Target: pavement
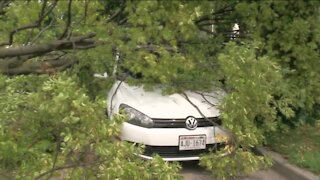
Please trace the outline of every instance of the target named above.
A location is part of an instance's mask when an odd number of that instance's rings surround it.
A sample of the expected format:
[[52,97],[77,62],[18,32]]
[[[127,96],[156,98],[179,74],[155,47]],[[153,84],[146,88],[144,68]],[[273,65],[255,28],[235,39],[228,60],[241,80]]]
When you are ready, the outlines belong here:
[[[320,175],[316,175],[306,170],[291,164],[279,154],[264,148],[259,148],[259,151],[263,154],[270,156],[274,161],[274,165],[270,169],[258,171],[248,176],[236,177],[232,179],[239,180],[320,180]],[[181,173],[185,180],[212,180],[216,179],[211,173],[207,171],[203,168],[198,165],[198,161],[191,161],[187,162],[182,162],[182,167]]]

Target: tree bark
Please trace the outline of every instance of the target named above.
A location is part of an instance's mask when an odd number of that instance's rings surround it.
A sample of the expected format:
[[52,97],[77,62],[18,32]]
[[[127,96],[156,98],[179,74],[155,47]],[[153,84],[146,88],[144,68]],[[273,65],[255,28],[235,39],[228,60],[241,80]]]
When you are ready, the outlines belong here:
[[30,45],[17,47],[1,48],[0,51],[0,58],[4,58],[21,56],[34,54],[41,55],[54,51],[61,50],[83,49],[87,49],[92,48],[96,46],[95,40],[91,38],[95,36],[94,32],[89,34],[85,36],[83,36],[73,37],[69,39],[57,40],[52,41],[47,43],[47,44],[34,45]]
[[38,74],[54,74],[59,71],[62,71],[66,69],[71,67],[77,63],[78,63],[78,60],[74,59],[70,59],[63,58],[56,60],[41,61],[31,62],[30,60],[25,62],[21,61],[18,59],[5,60],[0,60],[0,73],[8,75],[17,75]]

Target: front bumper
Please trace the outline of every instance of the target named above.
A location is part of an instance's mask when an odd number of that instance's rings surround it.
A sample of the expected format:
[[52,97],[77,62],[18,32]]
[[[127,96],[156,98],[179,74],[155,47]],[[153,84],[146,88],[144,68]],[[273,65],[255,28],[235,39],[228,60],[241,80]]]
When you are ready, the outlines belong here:
[[[190,161],[199,160],[199,156],[195,156],[191,157],[162,157],[164,161]],[[149,160],[153,159],[153,157],[151,156],[143,155],[139,155],[141,158]]]
[[147,159],[152,159],[153,154],[157,154],[161,156],[166,161],[180,161],[197,160],[199,159],[199,155],[204,153],[213,152],[219,150],[224,147],[224,143],[217,143],[215,144],[208,144],[206,145],[206,149],[192,150],[186,150],[180,151],[178,146],[149,146],[147,145],[146,144],[144,154],[140,156]]
[[[219,149],[223,146],[223,142],[222,142],[215,138],[218,136],[227,136],[220,128],[211,126],[209,127],[199,127],[194,130],[189,130],[185,128],[145,128],[138,126],[125,122],[122,128],[121,139],[127,141],[139,144],[143,144],[146,146],[144,155],[139,155],[146,159],[152,159],[152,154],[156,153],[163,157],[164,161],[181,161],[198,160],[200,154]],[[179,151],[179,135],[206,135],[206,149],[196,150],[189,150]]]

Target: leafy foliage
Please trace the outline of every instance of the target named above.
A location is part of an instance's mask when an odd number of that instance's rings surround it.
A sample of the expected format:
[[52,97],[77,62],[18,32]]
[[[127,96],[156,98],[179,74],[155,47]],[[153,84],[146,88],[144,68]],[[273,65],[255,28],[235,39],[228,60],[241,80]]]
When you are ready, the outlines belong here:
[[[121,142],[117,139],[119,132],[119,127],[124,117],[115,117],[112,121],[105,118],[104,109],[105,102],[101,100],[93,101],[86,95],[84,89],[78,86],[78,81],[75,76],[69,77],[65,74],[61,74],[53,77],[30,77],[22,76],[10,79],[1,76],[1,93],[4,94],[1,98],[0,130],[1,134],[0,159],[1,174],[12,176],[18,179],[28,177],[31,179],[51,176],[55,170],[64,170],[59,172],[64,175],[62,176],[75,178],[80,177],[97,177],[111,179],[118,178],[125,179],[129,178],[140,179],[140,177],[146,177],[148,179],[153,176],[157,176],[161,179],[175,179],[179,177],[176,173],[179,168],[162,161],[162,159],[156,158],[152,161],[145,162],[133,154],[141,152],[141,148],[136,148],[132,144]],[[30,89],[21,87],[21,85],[33,79],[37,79],[34,84],[29,84]]]
[[320,27],[318,22],[319,12],[318,10],[319,6],[319,1],[278,1],[267,1],[259,3],[255,2],[251,3],[240,3],[237,7],[239,13],[243,19],[245,26],[252,34],[252,38],[260,42],[259,51],[260,56],[267,55],[274,62],[281,66],[281,72],[284,77],[282,81],[283,87],[283,94],[277,98],[284,99],[288,99],[291,107],[298,113],[301,111],[307,114],[312,114],[316,109],[319,103],[319,79],[320,75],[319,66],[319,31]]
[[231,154],[226,156],[222,153],[221,152],[217,154],[213,153],[206,155],[201,158],[200,165],[205,166],[205,167],[219,178],[222,179],[226,179],[226,177],[243,175],[244,174],[250,174],[254,172],[258,169],[265,168],[269,167],[272,163],[271,159],[263,157],[264,156],[257,156],[255,155],[251,152],[240,149]]
[[[219,61],[221,64],[221,70],[224,75],[225,73],[226,84],[231,90],[228,97],[225,98],[221,108],[223,109],[222,116],[225,122],[225,126],[234,132],[240,144],[246,149],[262,142],[264,132],[270,130],[275,129],[276,125],[276,103],[273,96],[277,91],[281,90],[281,86],[275,87],[280,83],[281,79],[280,68],[266,57],[256,57],[254,47],[239,47],[232,43],[226,46],[226,53],[219,55]],[[287,107],[278,107],[282,109]]]

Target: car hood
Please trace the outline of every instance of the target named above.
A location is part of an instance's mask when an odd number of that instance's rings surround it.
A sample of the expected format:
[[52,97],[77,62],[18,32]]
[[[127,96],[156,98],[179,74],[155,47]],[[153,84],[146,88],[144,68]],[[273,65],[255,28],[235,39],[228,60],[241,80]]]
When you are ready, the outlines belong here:
[[[207,117],[215,117],[219,116],[219,111],[217,107],[219,102],[224,94],[222,91],[219,91],[208,93],[195,92],[187,91],[183,94],[179,94],[163,95],[161,89],[156,89],[152,91],[147,91],[142,87],[134,86],[130,86],[124,82],[118,87],[116,94],[121,100],[121,104],[126,104],[152,118],[169,119],[178,119],[185,118],[189,116],[193,116],[197,118],[201,118],[202,117],[201,113]],[[188,99],[184,96],[187,95]],[[199,109],[201,112],[200,114]]]

